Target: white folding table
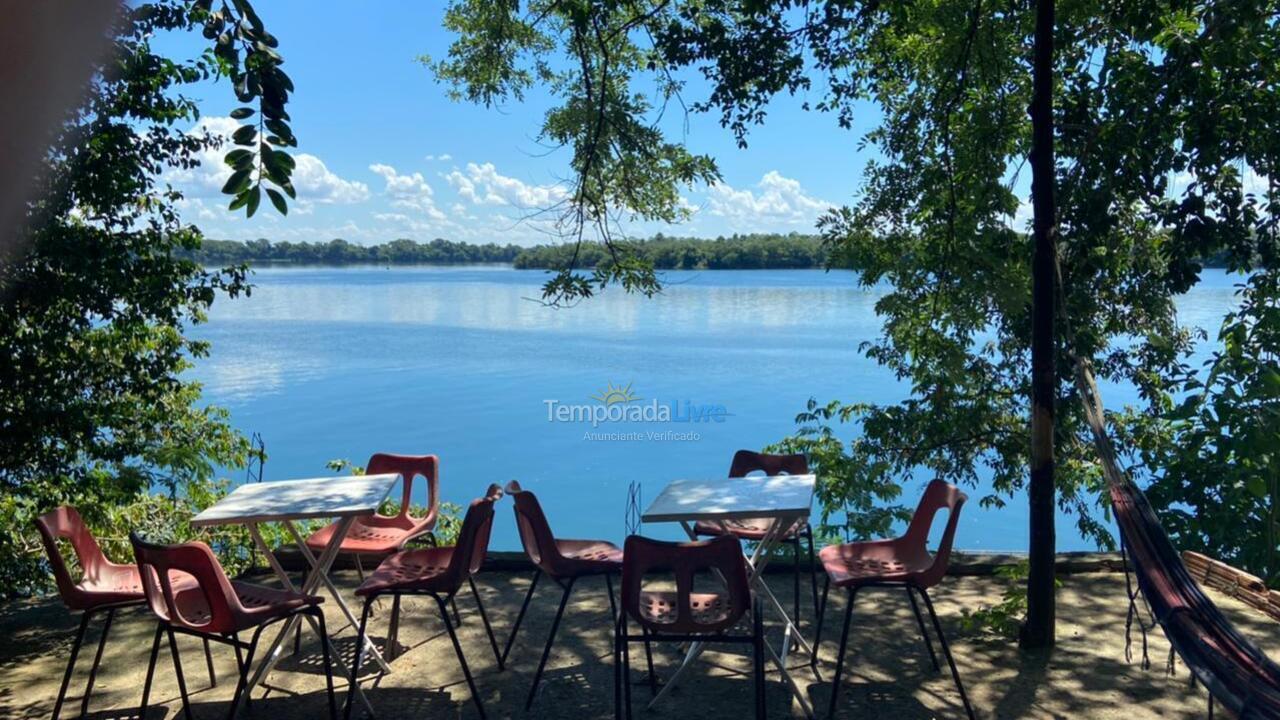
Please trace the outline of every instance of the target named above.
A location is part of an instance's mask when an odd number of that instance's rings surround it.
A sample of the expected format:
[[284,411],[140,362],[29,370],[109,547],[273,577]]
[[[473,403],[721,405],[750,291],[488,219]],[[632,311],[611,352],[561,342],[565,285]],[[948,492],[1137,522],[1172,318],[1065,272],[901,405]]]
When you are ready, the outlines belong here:
[[[642,522],[679,522],[691,539],[696,539],[695,522],[704,521],[718,524],[728,532],[727,521],[754,518],[769,518],[773,522],[747,558],[750,582],[753,588],[780,617],[784,624],[781,654],[766,641],[762,644],[807,716],[813,718],[813,710],[786,665],[793,643],[812,657],[813,651],[765,581],[763,571],[786,532],[799,521],[808,521],[817,477],[812,474],[698,480],[676,480],[667,485],[642,515]],[[692,642],[681,665],[650,703],[650,708],[667,693],[686,669],[701,654],[705,645]]]
[[[320,478],[252,483],[242,485],[192,519],[191,525],[195,527],[239,524],[245,526],[282,584],[288,590],[313,595],[322,583],[353,628],[358,623],[328,573],[356,517],[372,515],[388,495],[401,475],[389,474]],[[300,588],[295,586],[262,536],[258,525],[267,522],[278,522],[287,530],[311,568]],[[326,548],[317,556],[309,549],[294,522],[308,519],[337,519],[337,526]],[[262,682],[280,659],[282,644],[299,619],[296,615],[288,620],[275,638],[252,677],[249,689]],[[330,645],[330,654],[342,675],[347,676],[349,672],[342,658],[333,648],[329,638],[324,638]],[[370,650],[385,672],[391,669],[375,648]],[[371,717],[374,711],[357,684],[356,691]],[[318,632],[318,623],[308,615],[307,619]]]

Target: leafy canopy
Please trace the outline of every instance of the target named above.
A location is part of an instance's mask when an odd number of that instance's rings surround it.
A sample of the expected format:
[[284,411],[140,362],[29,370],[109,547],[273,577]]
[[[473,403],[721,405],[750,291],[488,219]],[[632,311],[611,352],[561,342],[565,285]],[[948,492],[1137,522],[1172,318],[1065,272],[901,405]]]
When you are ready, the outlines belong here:
[[[989,478],[996,491],[981,501],[999,506],[1025,483],[1029,444],[1030,241],[1016,226],[1023,169],[1030,147],[1029,106],[1034,8],[1030,2],[994,3],[987,0],[915,0],[887,3],[846,0],[553,0],[496,3],[456,0],[448,25],[460,35],[437,72],[465,98],[487,103],[518,98],[534,83],[544,83],[564,100],[543,122],[547,137],[574,139],[575,207],[601,216],[635,198],[676,198],[682,184],[716,177],[712,159],[701,160],[706,173],[651,172],[609,189],[616,176],[579,160],[600,153],[593,127],[628,128],[647,119],[622,97],[680,98],[689,88],[676,79],[697,72],[706,91],[686,103],[694,111],[715,112],[743,146],[779,95],[802,95],[806,106],[854,129],[859,101],[875,101],[883,115],[864,135],[879,157],[867,165],[857,200],[824,216],[819,225],[834,257],[848,260],[864,284],[886,283],[891,289],[877,305],[883,333],[863,350],[909,384],[909,396],[898,404],[817,403],[801,416],[802,432],[789,443],[817,444],[834,463],[822,495],[827,513],[867,533],[881,521],[857,519],[859,510],[896,497],[895,486],[925,473],[972,485]],[[1059,238],[1063,293],[1060,308],[1076,330],[1072,352],[1093,360],[1101,378],[1136,388],[1146,413],[1163,415],[1181,389],[1179,363],[1196,338],[1176,322],[1173,299],[1196,283],[1204,257],[1220,257],[1234,270],[1273,266],[1277,247],[1275,206],[1280,148],[1274,108],[1280,107],[1280,17],[1276,2],[1237,0],[1207,4],[1094,0],[1059,5],[1054,71]],[[1094,510],[1100,477],[1072,388],[1063,386],[1058,398],[1058,498],[1084,531],[1106,546],[1112,540]],[[651,148],[605,143],[606,167],[643,163]],[[836,449],[830,422],[849,421],[855,440]],[[582,110],[582,97],[618,98],[597,115]],[[1058,377],[1070,377],[1068,348],[1062,348]]]
[[[92,524],[110,523],[154,487],[168,488],[173,499],[147,507],[175,507],[178,490],[206,491],[216,467],[243,463],[249,446],[228,424],[225,410],[200,406],[200,385],[183,378],[183,372],[208,352],[207,344],[185,337],[185,327],[202,321],[216,296],[248,293],[245,265],[210,271],[181,256],[200,247],[200,230],[181,221],[177,203],[182,197],[163,180],[166,169],[192,167],[202,150],[221,144],[221,138],[185,131],[198,117],[197,103],[182,88],[212,79],[229,78],[242,102],[257,104],[236,113],[273,133],[262,142],[253,124],[236,131],[236,144],[253,137],[252,149],[238,148],[227,156],[234,168],[231,206],[255,211],[264,178],[292,194],[287,182],[293,161],[270,145],[293,145],[283,111],[289,85],[273,40],[247,2],[236,0],[213,11],[211,3],[162,0],[127,7],[112,32],[113,53],[95,75],[83,104],[68,114],[43,162],[40,198],[29,207],[18,252],[0,263],[0,407],[0,526],[0,596],[40,589],[46,578],[30,519],[61,503],[75,504]],[[152,40],[160,34],[198,30],[214,41],[210,50],[191,60],[177,60],[155,53]]]

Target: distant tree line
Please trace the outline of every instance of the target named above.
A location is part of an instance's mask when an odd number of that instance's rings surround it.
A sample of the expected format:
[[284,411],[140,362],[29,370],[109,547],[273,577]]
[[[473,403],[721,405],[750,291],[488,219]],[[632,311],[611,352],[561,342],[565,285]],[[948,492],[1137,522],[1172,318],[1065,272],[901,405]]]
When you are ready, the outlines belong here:
[[[792,234],[748,234],[704,239],[656,235],[652,238],[629,243],[626,247],[653,264],[656,269],[797,269],[826,267],[828,254],[819,236]],[[557,268],[566,266],[576,248],[571,244],[561,245],[542,245],[524,250],[514,260],[515,268]],[[588,268],[607,265],[613,261],[608,250],[604,245],[583,245],[578,251],[575,267]]]
[[334,239],[327,242],[274,242],[264,239],[251,240],[247,242],[204,239],[200,248],[191,252],[191,258],[207,265],[247,262],[261,263],[334,264],[434,264],[511,263],[523,249],[513,244],[499,245],[495,243],[475,244],[437,239],[424,243],[403,238],[372,246],[358,245],[342,239]]
[[[187,251],[191,258],[208,265],[235,263],[360,264],[430,264],[509,263],[520,269],[548,269],[566,266],[574,249],[573,244],[547,244],[524,248],[511,244],[475,244],[437,239],[424,243],[403,239],[366,247],[340,239],[323,242],[272,242],[263,238],[246,242],[205,239],[199,249]],[[827,267],[827,253],[819,236],[793,234],[748,234],[706,239],[657,235],[649,239],[632,242],[626,247],[659,269],[778,269]],[[580,249],[575,268],[591,268],[607,265],[613,261],[604,245],[585,245]]]

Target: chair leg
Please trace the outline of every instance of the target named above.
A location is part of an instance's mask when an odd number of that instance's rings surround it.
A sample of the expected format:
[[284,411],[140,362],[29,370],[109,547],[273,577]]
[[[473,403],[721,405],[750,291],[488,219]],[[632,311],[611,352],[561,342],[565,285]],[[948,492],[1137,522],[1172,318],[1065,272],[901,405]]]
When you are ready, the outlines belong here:
[[478,710],[481,720],[486,719],[483,703],[464,656],[463,650],[459,642],[453,625],[450,620],[445,601],[440,596],[435,596],[440,609],[442,618],[451,640],[468,685],[473,696],[473,700]]
[[398,594],[393,596],[392,606],[386,646],[386,658],[388,662],[394,660],[398,655],[398,635],[400,615],[401,596]]
[[648,682],[652,698],[657,696],[657,680],[652,657],[651,642],[649,638],[649,632],[646,630],[643,631],[644,638],[643,642],[645,650],[647,670],[648,674]]
[[950,668],[954,680],[966,711],[969,720],[974,720],[975,716],[962,684],[957,667],[950,650],[948,642],[943,631],[930,597],[925,589],[921,588],[919,590],[930,616],[942,650]]
[[559,624],[574,584],[575,578],[570,578],[564,588],[564,592],[552,624],[542,656],[536,671],[532,686],[528,695],[525,706],[526,711],[532,707],[542,675],[555,639]]
[[933,648],[932,642],[925,627],[924,620],[915,597],[915,590],[913,586],[907,585],[906,589],[919,629],[923,638],[935,671],[939,671],[940,667]]
[[449,597],[449,603],[453,613],[454,621],[455,626],[459,627],[462,625],[462,621],[458,607],[456,603],[456,595]]
[[616,623],[618,616],[618,611],[614,591],[611,574],[605,572],[604,576],[610,605],[611,619]]
[[834,718],[838,698],[838,694],[843,668],[853,608],[857,590],[856,588],[849,588],[848,598],[843,625],[842,635],[837,657],[837,665],[833,679],[829,707],[828,718]]
[[621,624],[620,620],[614,622],[613,655],[614,687],[614,720],[622,720],[622,686],[623,680],[621,670],[621,649],[622,637]]
[[753,680],[753,687],[755,699],[755,710],[756,720],[764,720],[766,716],[766,710],[765,679],[763,614],[760,600],[758,598],[753,605],[753,647],[752,654],[754,675]]
[[824,579],[823,587],[817,613],[817,622],[814,639],[812,646],[813,651],[810,664],[816,670],[818,659],[818,654],[821,641],[825,616],[825,612],[830,586],[830,577],[826,576]]
[[87,630],[92,611],[86,611],[81,615],[81,620],[64,675],[62,683],[56,700],[52,717],[57,720],[67,691],[77,657]]
[[208,638],[203,638],[203,645],[207,668],[210,680],[210,687],[212,688],[217,687],[217,679],[214,666],[212,659],[210,643]]
[[311,611],[318,621],[318,633],[321,645],[326,679],[327,694],[331,720],[337,720],[338,711],[337,710],[330,650],[330,642],[327,632],[323,611],[316,606]]
[[629,642],[626,638],[627,629],[626,626],[626,619],[625,616],[622,620],[623,637],[621,650],[622,656],[623,702],[626,720],[633,720],[632,698],[631,687],[631,673],[629,659]]
[[793,550],[793,583],[794,613],[791,620],[798,630],[801,618],[800,597],[800,539],[798,533],[792,537],[791,543]]
[[162,623],[157,623],[147,671],[145,678],[142,698],[139,711],[139,716],[140,720],[146,720],[150,691],[154,675],[155,668],[158,657],[161,639],[164,630]]
[[108,610],[88,679],[87,685],[82,698],[80,716],[87,716],[90,697],[96,680],[96,675],[101,661],[109,631],[113,620],[115,609],[113,608]]
[[495,636],[488,618],[483,606],[479,592],[472,578],[468,576],[468,582],[479,613],[500,671],[505,669],[504,662],[498,647]]
[[253,660],[262,631],[265,626],[261,625],[256,628],[247,651],[244,662],[241,667],[228,716],[229,720],[234,720],[239,710],[242,700],[247,700],[252,691],[248,684]]
[[357,680],[359,672],[360,662],[363,656],[362,648],[365,641],[367,622],[373,600],[372,596],[365,600],[362,610],[360,623],[354,649],[350,673],[350,681],[344,709],[344,718],[350,720],[354,702],[354,697],[357,691]]
[[193,720],[193,715],[190,708],[189,699],[177,644],[175,634],[171,628],[167,628],[168,637],[175,673],[177,679],[185,717],[189,720]]
[[516,636],[534,593],[537,587],[538,581],[541,575],[541,570],[536,570],[529,589],[527,593],[510,634],[501,658],[500,666],[504,665],[513,646]]
[[816,569],[816,554],[814,550],[814,543],[812,527],[806,524],[805,529],[805,533],[807,541],[809,554],[809,565],[812,595],[814,604],[815,613],[819,613],[819,596]]

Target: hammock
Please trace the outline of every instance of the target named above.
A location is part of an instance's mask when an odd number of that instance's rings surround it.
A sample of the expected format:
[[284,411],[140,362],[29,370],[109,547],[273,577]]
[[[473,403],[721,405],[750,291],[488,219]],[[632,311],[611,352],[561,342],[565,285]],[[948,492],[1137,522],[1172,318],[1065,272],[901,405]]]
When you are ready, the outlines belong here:
[[[1239,718],[1280,718],[1280,667],[1234,628],[1191,577],[1145,496],[1120,469],[1106,429],[1102,402],[1089,363],[1078,356],[1074,358],[1076,382],[1108,485],[1127,561],[1131,559],[1138,586],[1154,621],[1162,627],[1174,653],[1181,657],[1195,679],[1204,684],[1210,694],[1210,717],[1215,697]],[[1136,614],[1135,595],[1131,591],[1128,628]],[[1143,635],[1145,665],[1145,625],[1139,622]]]

